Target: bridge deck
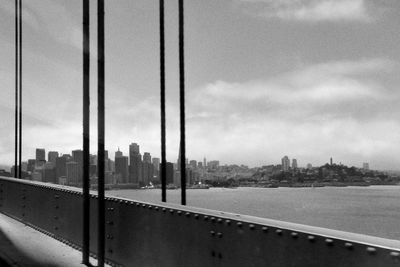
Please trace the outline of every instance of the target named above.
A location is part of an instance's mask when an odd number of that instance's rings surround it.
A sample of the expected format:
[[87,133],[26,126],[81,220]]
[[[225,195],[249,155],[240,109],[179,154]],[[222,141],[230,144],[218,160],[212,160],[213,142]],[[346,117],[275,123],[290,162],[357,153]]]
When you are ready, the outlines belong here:
[[[28,266],[80,267],[84,266],[81,262],[82,256],[81,252],[57,240],[5,215],[0,213],[0,266],[19,266],[23,267]],[[91,258],[91,264],[96,265],[96,261]]]

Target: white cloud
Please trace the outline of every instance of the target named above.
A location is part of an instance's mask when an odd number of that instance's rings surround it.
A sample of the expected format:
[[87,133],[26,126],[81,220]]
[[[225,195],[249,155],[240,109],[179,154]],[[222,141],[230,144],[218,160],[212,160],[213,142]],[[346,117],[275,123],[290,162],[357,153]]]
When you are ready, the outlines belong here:
[[400,100],[400,94],[384,87],[379,79],[373,77],[378,73],[392,72],[395,65],[392,61],[380,59],[367,59],[354,62],[342,61],[313,65],[269,79],[239,83],[233,83],[218,81],[195,90],[188,96],[188,151],[197,154],[196,158],[201,158],[202,154],[196,151],[207,151],[212,158],[217,158],[223,161],[240,163],[246,158],[248,164],[258,164],[277,163],[282,156],[286,154],[298,158],[303,166],[308,162],[315,164],[325,164],[331,155],[347,164],[361,164],[362,160],[380,168],[390,167],[384,163],[391,162],[400,146],[400,139],[396,133],[400,128],[396,118],[400,112],[395,103]]
[[276,17],[285,20],[293,20],[308,21],[312,22],[317,21],[370,21],[371,17],[368,13],[365,1],[363,0],[236,0],[245,8],[249,11],[259,16],[270,18]]

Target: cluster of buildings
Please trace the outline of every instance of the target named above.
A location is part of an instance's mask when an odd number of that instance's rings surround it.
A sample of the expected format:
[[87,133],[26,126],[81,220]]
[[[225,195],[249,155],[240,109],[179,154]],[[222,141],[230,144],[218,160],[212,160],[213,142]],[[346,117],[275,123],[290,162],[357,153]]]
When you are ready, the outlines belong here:
[[[160,158],[154,157],[148,152],[140,153],[140,146],[136,143],[129,144],[129,155],[124,155],[121,150],[116,151],[113,159],[110,158],[107,149],[105,152],[105,184],[112,185],[130,185],[133,187],[145,187],[160,184]],[[36,148],[36,159],[30,159],[21,163],[22,173],[22,178],[32,180],[72,186],[81,186],[83,174],[83,150],[74,150],[69,154],[61,154],[56,151],[49,151],[46,159],[46,152],[44,148]],[[213,161],[207,162],[205,157],[203,161],[190,160],[186,159],[186,180],[189,185],[201,182],[207,171],[215,171],[220,168],[219,161]],[[181,168],[180,164],[181,160],[180,155],[176,163],[166,162],[166,178],[167,184],[172,184],[176,186],[180,186],[181,180],[180,170]],[[96,155],[90,155],[90,160],[89,171],[91,184],[97,184],[97,165],[98,159]],[[15,168],[11,167],[11,176],[14,175]]]

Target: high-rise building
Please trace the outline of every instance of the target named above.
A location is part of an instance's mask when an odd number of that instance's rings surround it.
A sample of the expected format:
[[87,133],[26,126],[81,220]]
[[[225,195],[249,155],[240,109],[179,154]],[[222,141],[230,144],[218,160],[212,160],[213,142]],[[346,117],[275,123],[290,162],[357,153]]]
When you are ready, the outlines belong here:
[[71,161],[66,163],[66,176],[67,184],[70,185],[74,185],[76,186],[80,184],[81,182],[81,168],[80,168],[78,163],[74,161]]
[[55,164],[54,164],[51,162],[47,162],[43,167],[42,177],[42,181],[44,182],[53,183],[58,183],[57,178],[56,180],[56,175]]
[[118,151],[115,152],[115,158],[120,157],[124,156],[123,155],[123,154],[120,150],[118,146]]
[[60,154],[56,151],[49,151],[48,154],[48,162],[52,162],[55,166],[56,162],[56,159],[59,155]]
[[134,143],[132,143],[129,147],[129,159],[130,163],[129,170],[129,182],[137,184],[140,183],[138,182],[143,180],[142,177],[142,158],[140,152],[140,148],[138,144]]
[[288,157],[289,156],[284,156],[281,161],[282,161],[282,170],[284,171],[288,171],[290,167],[290,161]]
[[36,160],[34,159],[28,159],[28,163],[27,170],[29,172],[33,172],[34,169],[36,164]]
[[174,182],[174,167],[173,163],[170,162],[166,162],[166,184],[173,184]]
[[153,165],[155,170],[156,171],[158,172],[160,168],[160,158],[157,158],[153,157],[152,160]]
[[45,161],[45,149],[43,148],[37,148],[36,151],[36,161]]
[[307,164],[307,169],[312,169],[312,164],[310,163]]
[[[73,150],[72,152],[72,156],[73,162],[77,163],[77,170],[78,168],[77,175],[77,184],[79,184],[82,182],[83,168],[83,150]],[[70,183],[70,181],[68,178],[68,166],[67,167],[67,182]],[[68,163],[66,164],[68,165]]]
[[207,162],[205,157],[204,156],[203,163],[203,167],[206,168],[207,166]]
[[150,163],[151,163],[151,154],[148,152],[144,152],[143,157],[143,162]]
[[36,167],[38,167],[43,166],[46,161],[45,158],[45,149],[41,148],[37,148],[36,151]]
[[128,183],[129,174],[128,167],[128,157],[126,156],[119,156],[115,158],[115,172],[117,179],[118,183]]
[[203,168],[203,164],[200,160],[198,163],[198,168]]
[[293,169],[297,169],[298,168],[297,159],[292,159],[292,167]]
[[195,160],[191,160],[189,163],[189,164],[192,169],[196,169],[197,167],[197,161]]
[[369,170],[369,163],[363,163],[363,169],[365,170]]

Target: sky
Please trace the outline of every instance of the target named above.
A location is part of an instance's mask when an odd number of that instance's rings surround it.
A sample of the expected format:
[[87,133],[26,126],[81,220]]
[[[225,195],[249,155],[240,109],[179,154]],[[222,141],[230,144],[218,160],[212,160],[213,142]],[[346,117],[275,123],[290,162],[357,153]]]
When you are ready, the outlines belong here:
[[[300,167],[310,163],[316,166],[324,164],[332,157],[334,162],[361,167],[363,162],[368,162],[371,168],[381,170],[400,170],[400,130],[400,64],[400,1],[394,0],[185,0],[186,117],[187,155],[190,160],[220,160],[221,164],[245,164],[252,167],[279,163],[284,155],[297,159]],[[35,157],[35,147],[67,153],[82,146],[82,0],[24,0],[23,8],[23,160]],[[105,2],[106,38],[106,148],[112,156],[119,146],[126,156],[131,142],[139,143],[142,154],[149,151],[154,157],[160,157],[160,129],[158,0],[110,0]],[[0,148],[0,164],[12,164],[14,156],[14,33],[14,0],[2,0],[0,4]],[[178,21],[177,1],[166,1],[166,32],[167,160],[175,162],[178,156],[179,124]],[[91,0],[91,151],[94,155],[97,149],[96,2]]]

